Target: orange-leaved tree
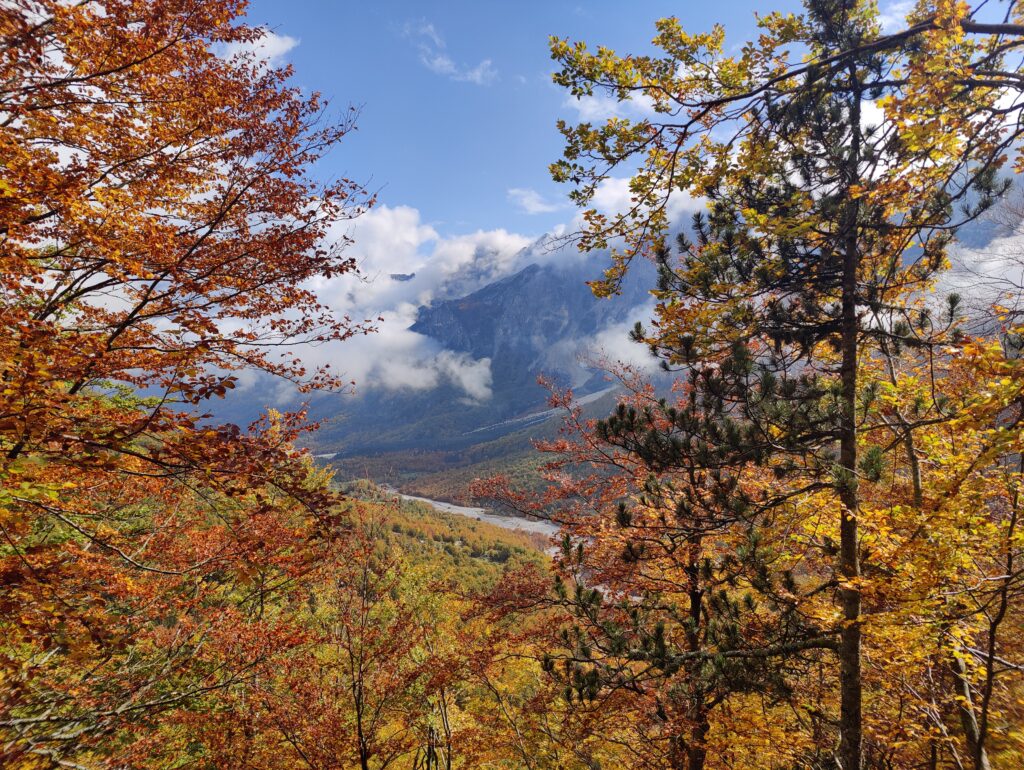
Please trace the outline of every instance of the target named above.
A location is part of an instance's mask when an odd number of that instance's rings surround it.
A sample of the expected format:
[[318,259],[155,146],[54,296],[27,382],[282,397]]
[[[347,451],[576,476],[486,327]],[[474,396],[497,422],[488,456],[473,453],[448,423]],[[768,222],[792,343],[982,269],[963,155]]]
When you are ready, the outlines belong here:
[[268,594],[302,576],[318,547],[340,531],[332,494],[291,445],[302,425],[298,415],[277,416],[248,432],[202,422],[198,406],[234,386],[236,370],[254,368],[292,379],[303,387],[332,386],[337,379],[326,370],[306,372],[290,345],[343,340],[371,328],[325,309],[304,282],[354,270],[340,240],[327,238],[331,224],[359,213],[373,198],[351,180],[318,183],[309,168],[353,129],[353,111],[329,121],[325,101],[288,85],[289,69],[270,66],[257,55],[264,31],[238,22],[246,4],[237,0],[109,0],[103,3],[15,0],[0,7],[0,324],[0,604],[3,608],[0,660],[0,756],[5,766],[86,757],[91,765],[130,751],[131,734],[121,729],[241,677],[254,662],[203,657],[218,635],[246,634],[246,624],[259,622]]

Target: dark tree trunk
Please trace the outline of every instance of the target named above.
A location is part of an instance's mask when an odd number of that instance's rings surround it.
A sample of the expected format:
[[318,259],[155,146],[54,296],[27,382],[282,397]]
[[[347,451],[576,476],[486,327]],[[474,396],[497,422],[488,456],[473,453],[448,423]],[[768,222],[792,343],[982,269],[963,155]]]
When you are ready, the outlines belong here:
[[[857,466],[858,459],[856,421],[858,355],[859,351],[859,322],[857,312],[858,269],[860,260],[859,241],[858,203],[852,198],[846,202],[843,225],[845,242],[842,257],[841,354],[841,384],[842,412],[840,430],[840,467],[839,494],[841,506],[839,570],[843,581],[840,597],[844,621],[840,637],[840,734],[839,757],[842,770],[862,770],[862,747],[861,598],[858,582],[861,572],[859,556]],[[847,163],[847,190],[859,182],[860,128],[860,96],[856,71],[851,70],[852,91],[850,109],[851,138]]]

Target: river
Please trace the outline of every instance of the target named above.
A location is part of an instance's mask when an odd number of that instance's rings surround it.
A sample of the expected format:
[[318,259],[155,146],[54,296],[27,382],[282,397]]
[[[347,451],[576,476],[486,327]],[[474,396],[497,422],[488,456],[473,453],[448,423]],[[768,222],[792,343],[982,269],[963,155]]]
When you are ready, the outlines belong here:
[[439,511],[458,515],[492,524],[510,530],[522,531],[549,536],[557,534],[559,527],[551,522],[531,519],[515,516],[505,516],[489,513],[484,509],[476,507],[467,507],[421,497],[403,494],[394,489],[388,488],[388,492],[396,494],[405,500],[420,502],[429,505]]

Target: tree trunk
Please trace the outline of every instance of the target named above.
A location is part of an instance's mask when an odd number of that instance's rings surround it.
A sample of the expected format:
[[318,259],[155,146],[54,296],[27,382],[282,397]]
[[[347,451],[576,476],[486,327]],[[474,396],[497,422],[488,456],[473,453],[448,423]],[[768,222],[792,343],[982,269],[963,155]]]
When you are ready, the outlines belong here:
[[966,664],[960,656],[952,654],[950,665],[954,679],[957,698],[956,706],[964,733],[968,749],[976,770],[992,770],[981,738],[979,726],[974,710],[973,702]]
[[[691,683],[690,702],[687,716],[691,725],[689,742],[686,751],[686,770],[703,770],[707,756],[706,741],[710,726],[704,692],[699,683]],[[688,561],[686,568],[689,604],[689,626],[687,632],[688,648],[695,653],[701,649],[701,621],[705,591],[701,583],[700,570],[701,538],[696,538],[690,543]]]
[[706,746],[706,741],[710,726],[706,719],[692,728],[690,744],[687,751],[687,759],[686,770],[704,770],[707,755]]
[[[856,421],[859,326],[856,303],[859,260],[858,202],[851,197],[846,203],[843,222],[841,334],[841,388],[842,410],[840,429],[840,464],[839,495],[841,504],[839,569],[843,583],[840,595],[844,621],[840,638],[840,731],[839,760],[842,770],[862,770],[862,735],[861,612],[861,595],[858,583],[861,572],[859,556],[857,466],[858,459]],[[851,95],[850,114],[851,139],[847,164],[847,188],[852,188],[859,180],[860,128],[860,92],[855,86]],[[851,70],[851,82],[857,84],[856,72]]]
[[[840,759],[842,770],[861,770],[862,718],[861,645],[861,595],[857,582],[860,576],[859,543],[857,516],[858,508],[858,495],[856,485],[857,452],[855,428],[843,425],[840,452],[840,464],[844,474],[840,491],[841,511],[840,534],[840,572],[844,584],[840,592],[844,622],[840,637]],[[847,394],[856,390],[856,342],[848,346],[844,331],[843,350],[843,379],[844,407],[850,414],[843,417],[844,423],[854,424],[854,399],[848,398]],[[856,340],[856,329],[852,335]]]

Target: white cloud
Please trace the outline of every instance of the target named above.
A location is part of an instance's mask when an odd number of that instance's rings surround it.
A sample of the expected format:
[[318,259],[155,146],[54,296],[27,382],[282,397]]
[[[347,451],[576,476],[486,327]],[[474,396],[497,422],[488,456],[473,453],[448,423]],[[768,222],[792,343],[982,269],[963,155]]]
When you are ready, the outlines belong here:
[[625,101],[619,101],[615,97],[601,93],[578,97],[570,95],[566,97],[562,104],[564,108],[575,110],[580,121],[592,123],[602,123],[613,117],[618,118],[643,119],[655,115],[654,102],[644,94],[638,94]]
[[337,313],[357,319],[381,317],[377,333],[335,345],[309,348],[301,356],[310,365],[330,364],[332,371],[356,382],[358,389],[382,387],[394,390],[427,390],[451,382],[474,401],[487,400],[491,391],[490,359],[475,360],[464,354],[442,349],[433,339],[410,330],[419,308],[435,299],[463,296],[524,266],[522,250],[532,242],[529,238],[501,229],[444,237],[421,219],[419,211],[407,206],[380,206],[352,221],[337,225],[334,238],[349,237],[353,242],[348,251],[359,261],[361,276],[346,275],[310,282],[320,301]]
[[625,364],[640,372],[651,374],[659,371],[659,361],[649,354],[647,346],[635,342],[629,337],[637,322],[648,324],[654,316],[655,304],[653,300],[629,309],[625,317],[618,321],[612,321],[591,336],[580,338],[567,338],[550,347],[544,360],[543,368],[571,375],[570,385],[575,388],[581,386],[591,378],[595,369],[610,371],[618,364]]
[[507,192],[508,199],[516,206],[527,214],[538,214],[551,213],[563,209],[564,204],[547,201],[540,193],[535,190],[527,188],[510,188]]
[[421,63],[432,72],[458,82],[466,82],[481,86],[490,84],[498,79],[498,72],[491,59],[484,59],[475,65],[459,64],[446,53],[446,42],[432,23],[422,21],[418,23],[407,23],[403,31],[405,36],[416,41]]
[[443,237],[430,225],[421,221],[419,210],[406,206],[391,207],[383,204],[354,220],[339,224],[334,237],[349,236],[354,242],[348,250],[358,260],[363,276],[362,280],[347,276],[316,286],[318,293],[326,292],[332,302],[368,310],[394,308],[405,302],[420,306],[440,297],[460,296],[518,269],[517,254],[531,242],[531,238],[500,229]]
[[251,60],[258,65],[275,68],[284,64],[288,53],[299,44],[299,40],[287,35],[280,35],[270,30],[262,29],[262,36],[253,41],[244,43],[234,42],[224,45],[222,55],[228,59],[239,57]]
[[490,366],[490,358],[485,358],[478,360],[472,360],[468,355],[445,350],[433,359],[433,363],[440,374],[462,389],[472,401],[483,401],[489,398],[491,394],[492,378]]
[[492,378],[489,357],[477,360],[467,354],[443,349],[435,340],[409,329],[416,317],[416,306],[408,305],[384,313],[377,333],[367,337],[355,338],[342,344],[315,351],[317,363],[330,363],[331,369],[356,382],[357,391],[375,388],[414,391],[431,390],[446,382],[456,386],[472,401],[486,401],[491,395]]
[[603,213],[612,215],[625,213],[633,204],[629,178],[621,178],[609,177],[600,183],[594,193],[592,205]]
[[[630,188],[630,179],[623,177],[610,177],[603,180],[598,186],[592,199],[592,205],[599,211],[610,216],[622,215],[635,205],[633,193]],[[670,222],[679,224],[687,220],[690,215],[699,210],[704,210],[705,204],[703,200],[693,198],[688,193],[677,191],[670,198],[667,213]]]
[[434,73],[446,76],[455,81],[472,83],[478,85],[486,85],[494,81],[497,76],[497,71],[493,66],[491,60],[487,59],[472,68],[456,65],[452,59],[443,53],[426,49],[421,49],[421,62]]
[[654,316],[656,303],[652,302],[636,307],[630,314],[631,318],[604,328],[584,344],[583,349],[588,354],[590,359],[600,363],[619,363],[626,364],[639,371],[651,374],[659,371],[659,361],[651,355],[647,346],[633,341],[629,336],[637,321],[647,324]]
[[445,42],[436,29],[433,24],[424,21],[417,24],[407,23],[405,29],[405,35],[410,36],[418,35],[428,38],[435,48],[442,49],[446,47]]
[[880,7],[879,20],[883,33],[890,33],[898,31],[906,26],[906,16],[914,9],[915,4],[914,0],[896,0]]
[[1024,299],[1024,235],[1019,230],[1011,234],[994,238],[983,248],[955,248],[951,254],[952,269],[941,275],[935,290],[940,299],[952,292],[959,294],[965,302],[967,314],[974,318],[991,318],[991,304],[997,303],[1012,310],[1016,314],[1021,312]]

